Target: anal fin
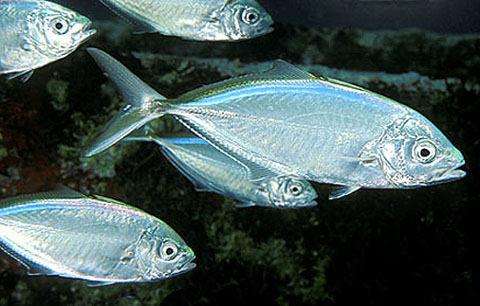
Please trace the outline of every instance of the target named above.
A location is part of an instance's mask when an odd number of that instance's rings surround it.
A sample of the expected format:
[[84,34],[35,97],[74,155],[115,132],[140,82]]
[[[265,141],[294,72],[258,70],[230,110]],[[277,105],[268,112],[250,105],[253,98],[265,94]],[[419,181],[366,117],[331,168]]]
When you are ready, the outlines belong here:
[[236,204],[235,207],[238,208],[242,208],[253,207],[258,206],[254,203],[250,202],[246,203],[244,203]]
[[34,71],[32,70],[26,70],[14,73],[13,73],[7,76],[7,79],[10,80],[15,78],[20,77],[20,78],[22,82],[26,82],[30,79],[33,74]]
[[350,186],[346,185],[344,186],[340,186],[334,187],[334,189],[330,192],[329,196],[329,200],[335,200],[349,195],[353,193],[361,188],[360,186]]

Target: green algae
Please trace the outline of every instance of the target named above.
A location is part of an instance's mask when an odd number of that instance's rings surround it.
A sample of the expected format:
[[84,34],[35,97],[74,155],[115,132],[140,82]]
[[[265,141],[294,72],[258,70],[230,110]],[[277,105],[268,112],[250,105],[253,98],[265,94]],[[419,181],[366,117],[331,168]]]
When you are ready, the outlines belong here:
[[52,98],[51,103],[55,110],[60,111],[67,111],[70,105],[69,102],[68,91],[69,83],[65,81],[52,79],[47,83],[46,88],[47,92],[50,94]]
[[0,135],[0,161],[1,161],[6,157],[8,156],[8,149],[4,147],[1,145],[2,143],[3,138],[1,132]]

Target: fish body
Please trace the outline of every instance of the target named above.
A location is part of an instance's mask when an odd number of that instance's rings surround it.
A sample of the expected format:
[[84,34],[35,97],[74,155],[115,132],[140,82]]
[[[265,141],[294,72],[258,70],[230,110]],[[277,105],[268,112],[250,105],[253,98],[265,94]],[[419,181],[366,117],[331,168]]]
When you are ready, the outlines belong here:
[[254,0],[147,0],[99,0],[115,12],[140,25],[150,32],[158,32],[165,35],[177,36],[188,39],[197,40],[226,41],[247,39],[266,34],[273,30],[270,26],[273,22],[271,16]]
[[55,275],[109,284],[124,282],[143,282],[166,278],[193,269],[196,265],[191,262],[195,257],[192,251],[175,231],[162,221],[140,210],[117,201],[102,197],[88,197],[63,187],[60,191],[20,196],[0,201],[0,248],[27,267],[30,274]]
[[55,3],[47,1],[33,0],[0,0],[0,74],[12,74],[12,77],[24,74],[30,74],[33,70],[65,57],[71,53],[82,43],[94,34],[95,30],[90,28],[91,22],[88,18]]
[[[261,206],[279,208],[294,208],[314,206],[318,204],[313,200],[318,196],[308,181],[298,179],[273,173],[265,169],[258,170],[264,172],[264,177],[257,181],[250,179],[250,169],[247,163],[229,156],[216,149],[205,141],[197,137],[175,138],[162,138],[149,136],[151,137],[128,137],[124,140],[153,141],[160,145],[163,153],[177,169],[196,185],[197,190],[217,193],[231,197],[243,203],[241,207],[252,206]],[[258,168],[255,164],[250,166]]]
[[[323,77],[317,77],[283,61],[277,61],[273,69],[269,71],[231,79],[197,89],[171,100],[166,99],[145,84],[112,58],[98,50],[88,50],[130,103],[131,109],[121,111],[117,117],[108,124],[87,150],[87,156],[97,153],[110,146],[134,129],[155,118],[170,114],[196,134],[227,154],[232,154],[280,174],[323,183],[334,184],[342,187],[329,197],[335,199],[349,194],[361,188],[413,188],[446,182],[462,178],[466,173],[458,168],[464,164],[463,156],[437,127],[421,114],[408,107],[390,99],[354,85]],[[256,174],[252,171],[251,178],[257,178]],[[137,88],[142,91],[134,93]]]

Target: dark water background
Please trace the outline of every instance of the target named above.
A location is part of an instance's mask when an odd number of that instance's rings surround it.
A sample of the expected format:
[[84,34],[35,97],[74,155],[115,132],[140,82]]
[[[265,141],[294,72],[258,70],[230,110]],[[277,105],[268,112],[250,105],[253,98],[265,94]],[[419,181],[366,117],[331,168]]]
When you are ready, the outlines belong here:
[[[196,252],[197,269],[169,280],[146,284],[126,284],[94,288],[86,287],[84,282],[53,277],[27,277],[24,268],[0,252],[0,305],[216,305],[257,303],[271,305],[479,305],[478,258],[480,164],[480,34],[479,1],[313,1],[260,1],[276,19],[275,31],[268,36],[237,43],[192,42],[155,34],[133,35],[123,22],[94,0],[59,1],[93,18],[100,33],[68,58],[39,69],[27,83],[0,79],[0,197],[51,189],[59,182],[86,193],[106,195],[139,207],[160,218],[173,227]],[[327,201],[328,187],[318,184],[319,206],[307,209],[282,211],[262,208],[235,209],[233,201],[218,195],[195,192],[192,184],[176,171],[153,144],[123,144],[91,160],[79,159],[79,152],[90,136],[106,123],[122,104],[116,91],[85,52],[87,46],[102,48],[117,58],[148,83],[168,97],[175,97],[187,91],[243,72],[264,69],[263,62],[281,58],[312,71],[355,83],[395,99],[419,111],[436,124],[465,156],[467,177],[460,181],[414,190],[363,190],[338,201]],[[182,129],[172,118],[157,120],[157,129],[164,136]]]
[[[368,30],[389,29],[419,28],[444,33],[475,33],[480,31],[480,1],[476,0],[287,0],[283,1],[275,0],[258,1],[273,15],[276,21],[295,25],[313,27],[351,27]],[[98,19],[107,19],[112,18],[112,13],[103,6],[96,0],[60,0],[56,2],[67,6],[74,7],[78,10]]]

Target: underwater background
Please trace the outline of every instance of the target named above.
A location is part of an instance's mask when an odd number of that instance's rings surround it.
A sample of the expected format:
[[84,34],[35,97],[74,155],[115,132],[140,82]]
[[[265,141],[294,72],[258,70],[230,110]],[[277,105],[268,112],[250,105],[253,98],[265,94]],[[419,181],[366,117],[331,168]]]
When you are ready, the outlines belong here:
[[[85,282],[55,277],[28,277],[23,267],[4,253],[0,253],[0,305],[215,305],[257,303],[268,305],[412,305],[480,305],[478,266],[479,199],[480,115],[480,1],[400,1],[325,0],[259,1],[275,19],[275,31],[266,36],[235,43],[195,42],[154,34],[132,34],[132,28],[96,1],[57,1],[92,18],[99,33],[68,57],[37,70],[28,82],[0,78],[0,198],[51,189],[58,183],[62,183],[82,192],[109,196],[141,208],[171,225],[195,251],[197,268],[187,274],[153,283],[87,287]],[[85,51],[88,46],[101,48],[117,58],[142,79],[167,97],[175,97],[189,90],[239,74],[268,69],[274,59],[280,58],[310,71],[360,85],[410,106],[431,120],[465,155],[467,176],[460,181],[412,190],[363,190],[337,201],[327,201],[328,186],[315,184],[319,197],[317,207],[292,210],[277,210],[266,208],[235,208],[233,200],[211,193],[201,193],[165,159],[156,145],[151,143],[121,143],[105,153],[89,159],[79,158],[81,148],[116,112],[124,102]],[[156,130],[167,136],[184,130],[173,118],[162,118],[155,121]]]

